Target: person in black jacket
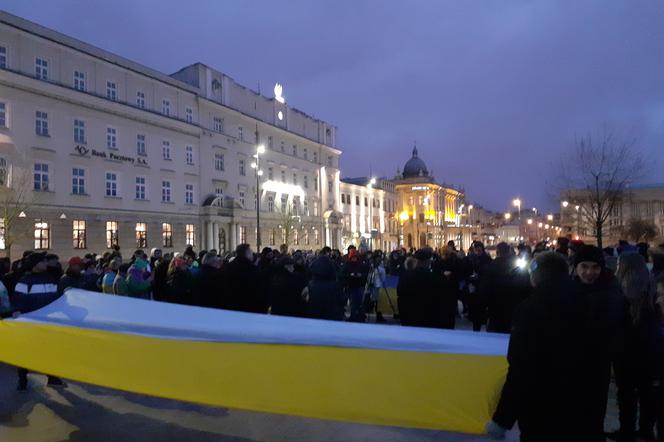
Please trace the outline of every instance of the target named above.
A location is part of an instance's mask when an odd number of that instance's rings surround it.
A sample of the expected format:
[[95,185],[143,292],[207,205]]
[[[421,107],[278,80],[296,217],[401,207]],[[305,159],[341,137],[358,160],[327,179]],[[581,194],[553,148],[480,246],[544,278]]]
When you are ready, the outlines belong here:
[[193,304],[192,295],[192,277],[188,267],[187,262],[183,257],[176,257],[170,261],[166,277],[165,292],[165,301],[180,304]]
[[486,252],[483,243],[479,241],[474,241],[468,255],[465,260],[467,287],[467,292],[468,319],[472,321],[473,325],[473,331],[481,331],[482,325],[486,323],[487,317],[487,308],[485,298],[478,288],[481,286],[481,280],[487,266],[491,263],[492,259]]
[[67,269],[64,275],[58,280],[58,294],[62,295],[67,288],[84,288],[85,280],[83,276],[81,267],[83,263],[82,259],[77,256],[69,258],[69,260]]
[[509,366],[499,403],[491,421],[487,425],[487,432],[495,439],[503,438],[506,430],[518,422],[522,442],[593,442],[603,440],[604,434],[588,416],[595,405],[595,389],[592,381],[598,374],[587,351],[591,341],[587,340],[585,305],[584,300],[576,295],[569,279],[567,262],[559,253],[546,252],[537,255],[530,265],[531,281],[534,287],[534,293],[518,307],[514,319],[507,357]]
[[306,280],[295,272],[295,261],[287,256],[281,258],[277,264],[276,269],[273,273],[270,289],[271,307],[271,314],[276,315],[302,317],[306,317],[306,304],[302,296],[302,292],[306,284]]
[[312,318],[342,321],[345,316],[344,310],[345,300],[341,286],[337,280],[337,270],[334,263],[328,256],[322,255],[312,262],[310,269],[312,277],[305,290],[304,296],[307,303],[306,307],[307,317]]
[[201,260],[201,266],[194,282],[194,287],[192,294],[193,304],[198,306],[212,308],[221,308],[221,300],[224,283],[221,267],[222,261],[220,257],[211,253],[207,253]]
[[265,294],[261,292],[258,277],[258,272],[253,260],[253,252],[248,244],[239,244],[236,249],[236,256],[225,268],[225,286],[222,301],[222,308],[232,310],[259,313],[267,313],[267,308]]
[[369,267],[355,250],[351,250],[348,255],[348,260],[344,268],[344,277],[346,286],[350,300],[351,312],[349,321],[354,322],[365,322],[366,318],[366,314],[364,310],[364,300],[365,292],[369,271]]
[[423,248],[416,251],[415,256],[417,260],[417,265],[415,269],[406,271],[400,278],[397,287],[397,295],[401,324],[405,326],[410,326],[453,329],[457,310],[457,300],[456,293],[452,290],[449,282],[445,280],[443,275],[437,272],[433,272],[431,268],[431,262],[433,255],[431,248]]
[[[43,253],[32,253],[25,258],[23,266],[26,273],[17,281],[13,294],[11,298],[12,306],[15,315],[26,313],[39,309],[51,303],[59,297],[57,281],[52,273],[48,272],[46,257]],[[18,368],[18,390],[23,391],[27,389],[28,383],[28,370],[23,368]],[[66,385],[59,378],[49,375],[47,385],[54,387],[62,387]]]

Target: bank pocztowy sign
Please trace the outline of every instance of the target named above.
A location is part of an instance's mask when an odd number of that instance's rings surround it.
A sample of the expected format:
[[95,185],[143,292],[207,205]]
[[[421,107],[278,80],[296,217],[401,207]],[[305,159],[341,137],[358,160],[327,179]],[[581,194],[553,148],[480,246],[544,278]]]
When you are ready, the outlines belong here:
[[88,148],[87,146],[81,145],[76,145],[74,149],[76,154],[83,157],[97,157],[116,161],[127,162],[132,164],[147,165],[147,160],[144,158],[136,158],[117,154],[113,152],[100,151],[93,149]]

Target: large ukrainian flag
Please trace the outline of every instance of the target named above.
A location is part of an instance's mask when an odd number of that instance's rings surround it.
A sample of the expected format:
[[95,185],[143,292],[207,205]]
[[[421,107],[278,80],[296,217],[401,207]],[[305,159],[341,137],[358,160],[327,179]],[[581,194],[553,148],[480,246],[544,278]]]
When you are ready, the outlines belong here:
[[46,307],[18,318],[0,321],[0,361],[74,380],[127,391],[217,406],[356,422],[479,433],[491,415],[506,372],[507,336],[491,334],[338,322],[271,316],[184,306],[107,295],[71,289],[59,299]]

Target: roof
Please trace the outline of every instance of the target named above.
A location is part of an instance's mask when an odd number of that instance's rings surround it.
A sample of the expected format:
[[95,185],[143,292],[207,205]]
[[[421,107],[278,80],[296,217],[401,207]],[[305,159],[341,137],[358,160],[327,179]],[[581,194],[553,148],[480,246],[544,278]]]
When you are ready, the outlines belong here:
[[429,174],[427,167],[425,163],[418,155],[417,147],[415,145],[412,152],[412,157],[408,160],[404,166],[402,174],[404,178],[417,177],[428,176]]

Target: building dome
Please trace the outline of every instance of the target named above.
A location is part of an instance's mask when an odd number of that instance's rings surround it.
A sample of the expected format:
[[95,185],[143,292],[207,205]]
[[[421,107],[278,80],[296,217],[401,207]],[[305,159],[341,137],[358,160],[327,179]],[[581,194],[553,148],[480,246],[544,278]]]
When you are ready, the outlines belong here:
[[428,176],[429,173],[426,165],[423,160],[418,157],[418,151],[415,145],[412,152],[412,157],[408,160],[404,166],[403,171],[403,177],[406,178]]

